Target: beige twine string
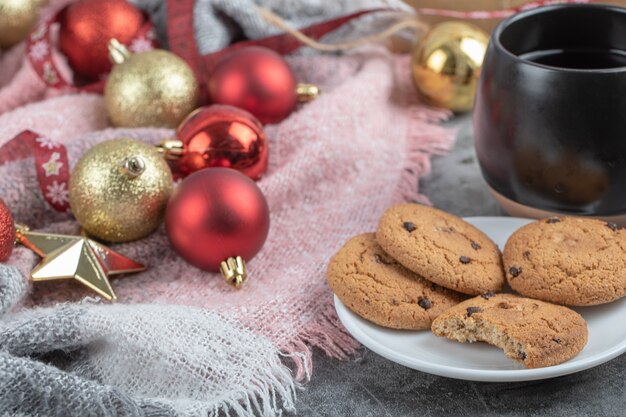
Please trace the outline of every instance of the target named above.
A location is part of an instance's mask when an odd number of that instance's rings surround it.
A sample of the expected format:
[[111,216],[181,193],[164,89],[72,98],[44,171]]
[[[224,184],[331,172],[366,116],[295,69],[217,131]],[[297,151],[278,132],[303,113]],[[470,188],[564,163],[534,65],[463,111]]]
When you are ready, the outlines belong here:
[[405,13],[398,13],[398,20],[391,26],[379,33],[372,35],[363,37],[350,41],[333,44],[327,44],[319,42],[306,35],[297,29],[292,27],[280,17],[266,8],[256,6],[260,16],[270,24],[292,35],[305,45],[320,51],[329,52],[343,51],[355,48],[369,44],[383,41],[388,39],[398,32],[407,29],[413,29],[418,34],[424,33],[428,29],[428,25],[419,19],[415,14]]

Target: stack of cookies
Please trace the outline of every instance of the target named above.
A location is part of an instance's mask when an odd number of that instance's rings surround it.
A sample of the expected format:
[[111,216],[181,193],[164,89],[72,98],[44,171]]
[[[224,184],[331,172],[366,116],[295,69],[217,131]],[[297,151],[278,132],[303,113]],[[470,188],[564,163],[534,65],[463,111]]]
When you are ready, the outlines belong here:
[[[431,329],[436,335],[463,342],[483,341],[500,347],[507,356],[529,367],[551,366],[566,361],[580,352],[587,342],[587,325],[577,312],[561,305],[584,306],[611,302],[626,295],[626,232],[612,224],[593,219],[564,217],[546,219],[524,226],[511,236],[502,255],[497,245],[478,229],[458,217],[430,207],[414,204],[403,204],[388,209],[381,218],[376,233],[367,233],[352,238],[332,259],[328,267],[327,279],[334,292],[347,307],[360,316],[384,327],[412,330]],[[506,282],[522,296],[501,293]]]

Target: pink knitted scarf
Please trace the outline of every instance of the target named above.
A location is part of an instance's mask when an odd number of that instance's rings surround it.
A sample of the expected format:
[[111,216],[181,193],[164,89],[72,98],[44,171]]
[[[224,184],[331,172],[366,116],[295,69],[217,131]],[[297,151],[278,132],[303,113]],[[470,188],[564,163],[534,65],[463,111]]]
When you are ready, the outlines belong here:
[[[405,200],[428,201],[418,191],[418,179],[430,170],[429,156],[446,152],[451,146],[454,133],[437,125],[449,114],[419,105],[409,75],[409,63],[406,57],[396,57],[381,49],[367,49],[344,56],[302,57],[289,58],[299,81],[317,83],[325,93],[313,102],[303,106],[283,122],[266,128],[270,141],[270,164],[268,173],[259,183],[268,200],[271,212],[271,230],[264,248],[249,264],[249,279],[241,291],[231,288],[219,276],[196,269],[177,256],[169,245],[163,228],[139,242],[116,245],[116,250],[147,265],[147,272],[116,279],[112,282],[121,303],[175,304],[212,309],[238,321],[257,334],[264,336],[294,360],[298,380],[309,377],[311,372],[311,346],[317,346],[333,357],[342,357],[354,351],[358,344],[342,329],[335,315],[331,292],[324,279],[327,261],[351,236],[374,229],[383,209]],[[173,131],[158,129],[108,129],[102,98],[94,95],[83,94],[53,98],[0,115],[0,145],[24,129],[31,129],[67,144],[71,166],[92,144],[125,135],[151,144],[172,136]],[[17,220],[36,228],[68,233],[77,233],[78,226],[70,215],[53,212],[40,194],[32,158],[0,166],[0,193]],[[70,301],[77,302],[91,294],[75,283],[56,283],[28,286],[13,311]],[[24,281],[37,260],[35,255],[23,248],[17,248],[9,261],[22,271]]]

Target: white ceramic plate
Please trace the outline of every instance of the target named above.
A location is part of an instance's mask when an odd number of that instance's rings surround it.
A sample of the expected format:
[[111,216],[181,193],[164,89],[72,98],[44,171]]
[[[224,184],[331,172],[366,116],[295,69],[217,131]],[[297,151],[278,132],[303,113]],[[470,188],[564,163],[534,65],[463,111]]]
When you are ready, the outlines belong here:
[[[626,298],[607,305],[575,309],[587,320],[589,332],[588,343],[580,354],[565,363],[550,367],[534,369],[527,369],[507,358],[500,349],[483,343],[463,344],[434,336],[430,331],[403,331],[387,329],[376,325],[354,314],[343,305],[335,295],[335,306],[340,320],[351,334],[366,347],[388,359],[408,367],[429,373],[452,378],[479,381],[508,382],[544,379],[573,373],[597,366],[618,356],[626,351]],[[530,221],[526,219],[499,217],[474,217],[465,219],[484,232],[502,248],[510,235],[518,228]]]

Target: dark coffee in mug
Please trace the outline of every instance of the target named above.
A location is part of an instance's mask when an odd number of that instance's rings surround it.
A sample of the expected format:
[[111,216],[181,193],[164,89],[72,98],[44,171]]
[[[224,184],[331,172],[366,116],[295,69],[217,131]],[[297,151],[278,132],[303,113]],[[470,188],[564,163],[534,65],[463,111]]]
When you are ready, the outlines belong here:
[[544,216],[548,213],[600,216],[607,218],[623,217],[626,224],[626,9],[614,6],[593,4],[547,6],[521,12],[502,22],[492,34],[485,58],[477,91],[473,120],[476,152],[484,178],[498,200],[511,214]]
[[569,48],[567,49],[558,49],[534,51],[519,55],[520,58],[540,64],[559,68],[582,69],[601,69],[621,67],[626,67],[626,51],[618,50],[589,49],[585,48]]

